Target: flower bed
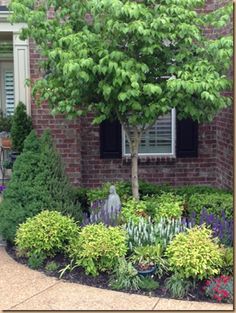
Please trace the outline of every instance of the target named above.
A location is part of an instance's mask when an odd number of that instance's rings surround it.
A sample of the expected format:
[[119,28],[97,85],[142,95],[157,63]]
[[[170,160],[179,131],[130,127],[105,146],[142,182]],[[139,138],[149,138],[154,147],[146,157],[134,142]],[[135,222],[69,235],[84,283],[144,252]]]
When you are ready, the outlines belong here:
[[[189,191],[164,187],[162,192],[159,187],[156,194],[144,195],[143,191],[142,201],[137,202],[129,198],[129,194],[121,194],[122,208],[112,216],[104,211],[99,215],[99,211],[103,204],[102,197],[93,203],[83,222],[75,222],[74,218],[63,216],[60,212],[44,211],[32,218],[27,219],[25,223],[19,225],[16,235],[16,246],[8,246],[8,252],[17,260],[35,269],[39,269],[49,275],[92,286],[154,296],[181,299],[232,303],[233,248],[232,247],[233,222],[228,200],[227,205],[227,216],[224,208],[215,210],[206,206],[194,213],[192,207],[194,199]],[[225,195],[229,199],[229,193],[222,192],[217,199],[223,204]],[[199,196],[204,204],[204,191],[199,192],[195,186],[195,191]],[[190,210],[188,210],[188,198],[192,201]],[[119,183],[120,190],[129,190]],[[208,190],[207,193],[216,193],[216,190]],[[82,199],[86,201],[84,193]],[[147,269],[145,273],[140,272]],[[90,189],[90,198],[92,193]]]

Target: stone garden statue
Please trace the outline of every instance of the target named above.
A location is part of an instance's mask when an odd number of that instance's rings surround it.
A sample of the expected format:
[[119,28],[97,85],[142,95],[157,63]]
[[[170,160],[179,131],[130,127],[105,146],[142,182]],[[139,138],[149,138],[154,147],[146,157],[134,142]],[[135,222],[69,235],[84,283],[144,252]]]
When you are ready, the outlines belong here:
[[108,200],[107,198],[106,203],[105,205],[108,213],[115,212],[115,211],[119,211],[121,206],[120,198],[118,194],[117,195],[115,187],[113,184],[111,187],[110,185]]

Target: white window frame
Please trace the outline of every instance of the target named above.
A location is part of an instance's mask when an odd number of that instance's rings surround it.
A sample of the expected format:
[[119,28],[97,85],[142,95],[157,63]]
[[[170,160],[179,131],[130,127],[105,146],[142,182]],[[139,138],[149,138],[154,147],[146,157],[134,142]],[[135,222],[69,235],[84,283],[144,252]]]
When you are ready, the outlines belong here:
[[[173,109],[171,111],[171,152],[167,153],[140,153],[137,155],[146,157],[151,156],[165,156],[176,157],[176,153],[175,149],[176,143],[176,111],[177,110]],[[130,157],[130,153],[125,153],[125,132],[122,126],[122,156],[125,157]]]
[[22,23],[10,24],[7,19],[10,13],[6,11],[0,11],[0,32],[8,32],[13,34],[13,53],[14,75],[14,84],[15,108],[19,102],[23,102],[26,106],[27,112],[29,116],[31,113],[31,105],[30,92],[29,88],[25,84],[25,80],[30,78],[29,45],[29,40],[20,40],[19,35],[23,27],[26,27],[26,24]]

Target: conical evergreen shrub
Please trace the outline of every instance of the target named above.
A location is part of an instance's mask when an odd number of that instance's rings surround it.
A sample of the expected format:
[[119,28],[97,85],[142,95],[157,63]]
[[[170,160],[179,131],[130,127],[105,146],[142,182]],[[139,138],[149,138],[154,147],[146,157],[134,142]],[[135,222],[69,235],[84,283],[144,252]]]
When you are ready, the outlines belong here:
[[31,131],[32,129],[32,123],[31,119],[27,114],[26,110],[26,106],[21,102],[20,101],[15,110],[12,120],[11,131],[10,129],[11,134],[13,149],[20,153],[22,152],[24,145],[24,141]]
[[46,130],[39,140],[33,130],[25,140],[23,152],[16,160],[13,169],[13,174],[3,195],[3,200],[0,206],[0,232],[7,241],[13,242],[15,237],[16,230],[19,224],[23,222],[29,217],[31,217],[46,209],[51,210],[56,210],[68,215],[71,215],[80,221],[81,216],[80,204],[74,205],[73,198],[72,188],[65,173],[59,156],[54,147],[50,133]]

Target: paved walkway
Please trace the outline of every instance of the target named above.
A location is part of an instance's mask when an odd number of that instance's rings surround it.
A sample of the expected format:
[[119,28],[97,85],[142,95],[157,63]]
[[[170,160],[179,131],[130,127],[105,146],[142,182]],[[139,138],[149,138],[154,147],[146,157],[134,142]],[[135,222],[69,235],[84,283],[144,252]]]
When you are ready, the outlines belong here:
[[124,293],[99,289],[68,282],[47,276],[37,271],[32,270],[23,265],[16,262],[6,253],[4,247],[0,247],[0,310],[94,310],[178,310],[185,310],[189,311],[194,310],[222,310],[224,311],[233,310],[233,305],[225,304],[215,304],[199,302],[194,302],[166,299],[136,295],[132,295]]

